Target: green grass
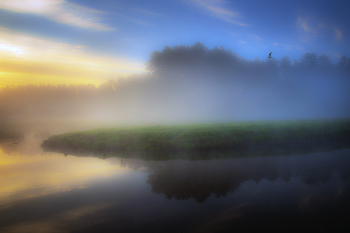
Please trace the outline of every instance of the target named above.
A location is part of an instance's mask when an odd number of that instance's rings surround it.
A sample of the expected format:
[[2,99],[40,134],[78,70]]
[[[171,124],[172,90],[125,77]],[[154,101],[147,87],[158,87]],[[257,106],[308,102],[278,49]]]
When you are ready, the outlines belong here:
[[103,129],[80,132],[67,133],[53,136],[43,142],[42,146],[47,150],[63,151],[71,150],[103,152],[195,152],[230,150],[241,150],[245,148],[270,148],[278,148],[278,150],[283,150],[288,147],[305,147],[332,143],[343,146],[350,146],[350,120],[300,120],[298,121],[270,121],[209,124],[166,126],[130,127],[121,128]]

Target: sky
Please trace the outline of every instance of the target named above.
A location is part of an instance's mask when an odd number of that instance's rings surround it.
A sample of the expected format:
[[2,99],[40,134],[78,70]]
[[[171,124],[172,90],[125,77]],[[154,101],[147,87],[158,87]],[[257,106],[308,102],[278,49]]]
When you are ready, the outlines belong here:
[[235,50],[239,56],[252,60],[256,57],[264,60],[272,50],[272,57],[279,59],[286,55],[292,59],[298,59],[307,52],[329,55],[335,64],[342,55],[350,56],[350,29],[349,25],[350,19],[350,1],[344,0],[300,0],[247,0],[243,1],[231,0],[98,0],[0,0],[0,88],[7,85],[44,84],[99,84],[118,77],[146,72],[145,65],[149,58],[149,54],[156,50],[161,51],[165,46],[190,45],[200,41],[210,49],[215,46]]

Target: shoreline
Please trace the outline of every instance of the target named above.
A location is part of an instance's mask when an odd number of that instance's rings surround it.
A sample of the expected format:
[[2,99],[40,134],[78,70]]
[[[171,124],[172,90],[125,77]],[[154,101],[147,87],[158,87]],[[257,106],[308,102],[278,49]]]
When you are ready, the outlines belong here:
[[67,133],[53,136],[48,139],[43,141],[42,146],[46,150],[60,152],[66,151],[116,153],[187,153],[219,151],[235,151],[258,150],[294,150],[293,148],[323,147],[338,148],[344,148],[350,146],[350,120],[305,120],[283,121],[226,123],[191,125],[132,127],[104,129]]

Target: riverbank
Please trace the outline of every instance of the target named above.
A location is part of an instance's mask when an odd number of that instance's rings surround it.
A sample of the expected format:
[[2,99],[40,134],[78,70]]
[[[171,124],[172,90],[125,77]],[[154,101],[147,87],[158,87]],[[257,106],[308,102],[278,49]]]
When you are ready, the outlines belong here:
[[47,150],[60,151],[74,150],[78,151],[117,152],[185,152],[189,151],[193,152],[223,150],[241,150],[245,148],[266,148],[305,147],[326,144],[338,145],[342,147],[350,146],[350,121],[345,119],[339,120],[310,120],[276,121],[242,122],[232,123],[210,124],[163,126],[131,127],[93,130],[89,131],[67,133],[53,136],[43,142],[42,147]]

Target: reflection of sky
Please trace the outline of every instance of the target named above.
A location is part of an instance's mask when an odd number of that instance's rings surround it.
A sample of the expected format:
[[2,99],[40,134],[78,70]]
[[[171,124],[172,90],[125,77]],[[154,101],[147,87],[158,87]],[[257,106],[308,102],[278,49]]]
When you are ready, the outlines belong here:
[[70,156],[65,157],[61,154],[52,154],[43,156],[40,154],[32,156],[20,155],[7,155],[0,148],[0,205],[6,205],[14,201],[46,195],[54,193],[68,191],[73,189],[86,188],[90,180],[102,177],[108,177],[114,175],[122,175],[129,169],[116,164],[112,164],[107,160],[103,160],[91,157],[85,158],[81,158]]

